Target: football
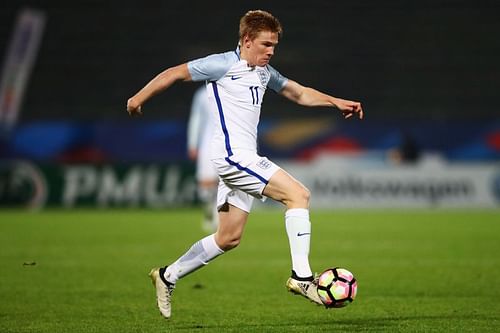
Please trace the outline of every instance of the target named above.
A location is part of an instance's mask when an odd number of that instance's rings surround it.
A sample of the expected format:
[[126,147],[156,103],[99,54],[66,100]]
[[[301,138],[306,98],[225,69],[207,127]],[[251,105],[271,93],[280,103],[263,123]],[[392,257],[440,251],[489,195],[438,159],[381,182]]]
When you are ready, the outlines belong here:
[[337,308],[344,307],[351,303],[355,299],[357,292],[357,282],[353,274],[349,271],[343,268],[335,267],[337,268],[330,268],[324,271],[319,275],[317,291],[319,296],[326,308]]

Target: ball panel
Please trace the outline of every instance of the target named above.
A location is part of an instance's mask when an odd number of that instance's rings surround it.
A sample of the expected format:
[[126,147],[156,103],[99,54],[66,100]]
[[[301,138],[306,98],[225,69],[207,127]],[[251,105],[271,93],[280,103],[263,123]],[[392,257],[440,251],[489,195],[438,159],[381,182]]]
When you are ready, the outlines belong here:
[[323,303],[324,304],[327,306],[331,305],[333,301],[328,294],[329,293],[325,290],[318,289],[318,295]]
[[357,281],[355,281],[351,286],[351,299],[353,299],[354,300],[356,296],[357,292]]
[[338,280],[332,284],[330,290],[332,294],[336,300],[341,300],[349,297],[349,283]]
[[326,271],[322,273],[319,277],[318,283],[319,285],[327,287],[333,281],[335,277],[333,271],[331,270],[326,270]]
[[338,277],[343,279],[347,281],[351,281],[353,278],[354,277],[352,273],[349,271],[345,269],[341,268],[336,268],[337,273]]

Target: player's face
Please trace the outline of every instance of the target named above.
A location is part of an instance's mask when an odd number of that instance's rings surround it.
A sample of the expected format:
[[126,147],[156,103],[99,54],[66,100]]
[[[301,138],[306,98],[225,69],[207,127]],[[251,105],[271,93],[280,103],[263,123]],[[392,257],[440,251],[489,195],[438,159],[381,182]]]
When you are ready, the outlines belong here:
[[275,48],[278,43],[278,34],[273,32],[267,31],[261,31],[257,36],[257,37],[252,40],[245,38],[244,42],[244,46],[247,51],[248,59],[246,59],[251,66],[264,66],[268,64],[270,60],[274,53]]

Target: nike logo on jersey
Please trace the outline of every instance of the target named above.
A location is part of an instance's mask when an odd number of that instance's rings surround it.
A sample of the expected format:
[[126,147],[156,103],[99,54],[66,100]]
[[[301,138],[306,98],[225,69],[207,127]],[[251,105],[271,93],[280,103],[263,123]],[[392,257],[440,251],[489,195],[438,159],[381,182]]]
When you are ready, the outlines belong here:
[[299,233],[301,232],[297,233],[297,235],[298,237],[306,235],[310,235],[310,233]]
[[231,80],[236,80],[242,78],[242,76],[231,76]]

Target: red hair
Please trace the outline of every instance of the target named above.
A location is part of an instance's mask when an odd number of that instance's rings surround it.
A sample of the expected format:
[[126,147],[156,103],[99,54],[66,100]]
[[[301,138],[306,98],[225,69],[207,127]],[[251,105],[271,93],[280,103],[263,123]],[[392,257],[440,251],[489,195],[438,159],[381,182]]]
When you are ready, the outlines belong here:
[[283,32],[282,27],[278,19],[268,12],[261,10],[251,10],[246,13],[240,20],[239,31],[239,37],[241,42],[246,35],[250,40],[255,39],[260,32],[264,31],[268,31],[279,34],[278,35],[279,38]]

